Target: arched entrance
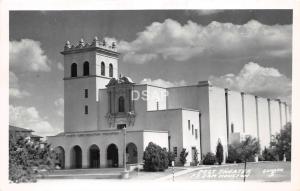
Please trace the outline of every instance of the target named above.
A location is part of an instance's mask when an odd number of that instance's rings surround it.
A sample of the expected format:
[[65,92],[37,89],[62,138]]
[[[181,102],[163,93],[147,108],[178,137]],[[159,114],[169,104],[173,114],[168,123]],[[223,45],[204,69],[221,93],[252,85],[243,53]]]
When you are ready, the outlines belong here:
[[132,164],[137,163],[137,148],[135,144],[134,143],[131,143],[127,144],[126,150],[127,162],[128,164]]
[[82,168],[82,152],[81,148],[77,145],[73,147],[71,151],[71,168]]
[[63,148],[64,147],[59,146],[54,149],[54,150],[56,154],[55,166],[59,166],[61,169],[65,168],[65,152]]
[[92,168],[99,168],[100,166],[100,151],[97,145],[92,145],[89,150],[89,164],[90,162],[89,167]]
[[107,149],[107,166],[110,167],[116,167],[120,166],[118,164],[118,149],[116,145],[114,144],[110,144]]

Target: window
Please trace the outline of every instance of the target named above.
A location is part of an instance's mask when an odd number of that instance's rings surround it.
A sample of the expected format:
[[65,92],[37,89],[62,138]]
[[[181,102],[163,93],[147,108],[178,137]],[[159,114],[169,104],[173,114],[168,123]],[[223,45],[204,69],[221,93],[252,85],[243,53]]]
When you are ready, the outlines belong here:
[[173,147],[173,152],[176,157],[177,157],[177,147]]
[[85,105],[85,114],[88,114],[88,107],[89,106]]
[[84,97],[87,98],[88,98],[88,89],[85,89],[85,92]]
[[111,64],[109,64],[109,77],[113,77],[113,65]]
[[83,67],[83,76],[89,76],[89,62],[84,62]]
[[117,124],[117,129],[122,129],[126,128],[126,124]]
[[194,135],[194,125],[192,125],[192,135]]
[[74,62],[71,66],[71,77],[77,77],[77,64],[75,63]]
[[197,140],[198,136],[198,129],[195,129],[195,137]]
[[232,122],[231,127],[231,133],[234,133],[234,124]]
[[156,102],[156,105],[158,111],[159,109],[159,102]]
[[125,101],[123,96],[119,97],[118,104],[119,102],[119,112],[125,112]]
[[188,130],[190,130],[190,120],[188,120]]
[[104,76],[105,76],[105,63],[103,62],[101,62],[101,75]]

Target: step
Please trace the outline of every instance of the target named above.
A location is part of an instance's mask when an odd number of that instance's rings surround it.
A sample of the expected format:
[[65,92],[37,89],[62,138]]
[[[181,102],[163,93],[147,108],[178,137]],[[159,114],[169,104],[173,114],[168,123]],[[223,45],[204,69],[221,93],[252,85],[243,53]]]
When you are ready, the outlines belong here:
[[40,177],[42,179],[119,179],[121,178],[121,174],[119,173],[106,173],[102,174],[96,173],[98,174],[94,174],[88,173],[90,174],[51,174]]

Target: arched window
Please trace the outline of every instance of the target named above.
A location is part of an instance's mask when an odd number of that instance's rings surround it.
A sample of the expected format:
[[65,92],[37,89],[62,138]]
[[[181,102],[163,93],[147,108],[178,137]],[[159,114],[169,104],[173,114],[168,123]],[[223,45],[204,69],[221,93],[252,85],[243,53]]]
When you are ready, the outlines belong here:
[[104,76],[105,76],[105,63],[103,62],[101,62],[101,75]]
[[89,76],[89,62],[84,62],[83,67],[83,76]]
[[75,63],[74,62],[71,66],[71,77],[77,77],[77,64]]
[[113,65],[111,64],[109,64],[109,77],[113,77]]
[[123,96],[119,97],[118,104],[119,102],[119,112],[125,112],[125,101]]

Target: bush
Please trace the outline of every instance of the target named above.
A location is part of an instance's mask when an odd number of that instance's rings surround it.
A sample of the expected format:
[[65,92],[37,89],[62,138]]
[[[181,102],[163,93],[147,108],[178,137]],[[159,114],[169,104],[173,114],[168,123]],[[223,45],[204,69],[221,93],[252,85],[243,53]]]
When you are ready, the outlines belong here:
[[221,165],[223,161],[224,158],[223,147],[220,141],[219,140],[216,150],[216,159],[219,165]]
[[172,161],[176,162],[175,161],[175,157],[176,157],[174,153],[175,152],[170,151],[168,153],[167,151],[168,159],[168,165],[171,166],[172,166]]
[[275,136],[274,136],[272,141],[270,145],[271,145],[271,147],[278,156],[279,158],[277,159],[282,160],[283,160],[283,156],[285,155],[288,162],[289,161],[291,160],[291,131],[292,126],[291,123],[287,123],[283,129]]
[[226,163],[232,163],[237,162],[235,163],[240,163],[242,162],[241,158],[237,152],[238,151],[234,148],[237,146],[233,145],[228,145],[228,155],[226,161]]
[[40,146],[41,143],[38,141],[32,141],[23,137],[20,137],[17,139],[10,135],[9,142],[9,180],[15,183],[24,182],[36,182],[36,178],[43,175],[42,169],[46,172],[54,168],[55,159],[56,155],[54,151],[51,151],[49,144],[44,143],[44,147],[42,149]]
[[159,145],[153,144],[155,143],[150,142],[146,148],[144,152],[143,158],[144,160],[144,170],[146,171],[150,171],[154,172],[159,171],[163,171],[168,168],[169,161],[168,160],[168,155],[166,149],[162,149]]
[[204,154],[203,163],[205,165],[214,165],[216,162],[216,157],[213,153],[209,152],[205,155]]
[[262,153],[262,158],[263,156],[264,161],[278,161],[278,155],[277,155],[275,150],[270,148],[268,149],[269,148],[265,148]]
[[184,165],[186,162],[186,158],[188,155],[188,151],[187,153],[185,148],[183,148],[180,154],[180,161],[183,166],[184,166]]
[[192,158],[193,156],[193,163],[190,165],[197,166],[199,163],[198,154],[199,154],[197,149],[195,147],[195,153],[194,151]]

